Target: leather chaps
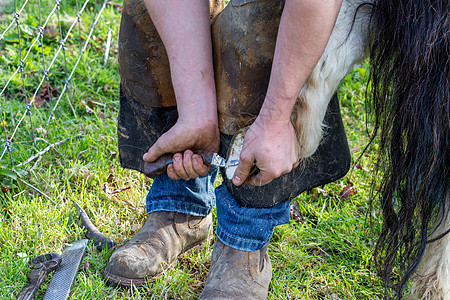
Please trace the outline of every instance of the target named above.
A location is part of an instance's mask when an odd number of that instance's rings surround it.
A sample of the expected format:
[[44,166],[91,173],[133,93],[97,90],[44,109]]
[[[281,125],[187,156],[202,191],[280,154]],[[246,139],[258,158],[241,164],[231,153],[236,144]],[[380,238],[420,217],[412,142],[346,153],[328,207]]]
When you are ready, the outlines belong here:
[[[233,0],[224,8],[223,1],[210,0],[212,27],[211,25],[219,121],[221,136],[220,154],[225,157],[233,135],[241,128],[250,125],[258,114],[264,100],[268,84],[277,34],[284,1],[268,0]],[[119,67],[121,78],[121,88],[118,133],[118,139],[120,162],[123,167],[143,171],[142,156],[159,137],[176,123],[178,117],[175,97],[171,81],[169,63],[165,49],[148,13],[143,0],[124,0],[119,39]],[[342,177],[348,172],[351,159],[336,94],[330,102],[324,121],[325,126],[323,138],[318,149],[311,157],[304,159],[298,167],[261,187],[246,185],[237,188],[223,175],[225,185],[241,205],[254,208],[270,207],[289,200],[305,191],[334,181]]]

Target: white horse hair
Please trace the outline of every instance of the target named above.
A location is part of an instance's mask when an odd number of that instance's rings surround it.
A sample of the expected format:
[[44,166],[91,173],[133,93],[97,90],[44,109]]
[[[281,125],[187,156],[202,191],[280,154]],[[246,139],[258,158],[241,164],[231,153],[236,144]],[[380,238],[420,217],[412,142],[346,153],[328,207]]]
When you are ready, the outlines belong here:
[[310,156],[316,151],[323,136],[323,122],[327,107],[332,96],[336,91],[340,82],[350,70],[351,71],[354,65],[362,61],[367,57],[368,51],[367,51],[369,28],[369,21],[371,8],[367,6],[361,6],[356,15],[356,11],[362,1],[352,0],[345,0],[342,4],[337,20],[327,45],[321,57],[301,90],[296,102],[291,119],[292,119],[297,132],[301,151],[301,157],[306,158]]
[[[434,241],[432,240],[446,232],[450,226],[450,216],[441,214],[441,215],[434,231],[430,238],[432,242],[429,242],[427,246],[426,251],[422,259],[421,264],[416,272],[410,291],[410,299],[443,300],[450,299],[450,234],[447,234],[443,237]],[[450,196],[447,193],[447,200]]]

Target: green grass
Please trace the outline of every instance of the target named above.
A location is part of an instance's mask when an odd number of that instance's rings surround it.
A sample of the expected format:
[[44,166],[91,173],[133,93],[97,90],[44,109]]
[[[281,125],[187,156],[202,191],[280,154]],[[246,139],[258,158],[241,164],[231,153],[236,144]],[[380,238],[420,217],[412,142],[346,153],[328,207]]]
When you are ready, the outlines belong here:
[[[48,199],[14,178],[20,175],[12,174],[8,155],[0,163],[0,184],[11,188],[8,192],[0,193],[0,299],[15,299],[26,282],[31,258],[47,252],[61,252],[65,244],[84,237],[72,201],[76,200],[86,210],[99,230],[119,242],[133,235],[133,229],[145,220],[145,196],[151,185],[140,173],[120,168],[118,163],[116,137],[116,117],[118,109],[119,78],[117,64],[117,41],[120,13],[119,7],[108,5],[94,33],[93,43],[76,72],[73,89],[69,91],[74,112],[64,96],[46,133],[37,133],[41,139],[35,148],[30,143],[30,130],[32,126],[27,120],[21,125],[13,144],[14,163],[17,165],[48,145],[67,139],[67,141],[44,154],[40,160],[35,160],[20,168],[28,173],[20,179],[37,188],[53,200]],[[299,216],[288,224],[276,228],[269,249],[274,271],[268,299],[382,299],[383,288],[373,265],[372,254],[381,218],[377,208],[369,215],[370,185],[373,179],[375,144],[371,145],[361,159],[357,160],[369,139],[370,129],[365,120],[364,89],[366,79],[366,66],[356,69],[343,80],[339,90],[340,102],[350,147],[353,151],[353,167],[345,178],[319,189],[315,189],[294,199],[298,204]],[[212,244],[183,258],[174,269],[169,271],[155,283],[140,289],[125,290],[106,286],[101,274],[107,262],[104,254],[92,249],[85,255],[71,292],[70,299],[196,299],[202,290],[209,268]],[[15,77],[6,95],[1,98],[1,112],[7,123],[6,129],[11,132],[24,110],[24,103],[20,77]],[[0,42],[2,72],[0,81],[3,85],[16,60],[14,52],[17,46],[13,34],[10,40]],[[35,88],[40,77],[40,53],[38,49],[33,54],[33,62],[25,65],[27,93]],[[32,107],[33,128],[45,125],[51,104],[38,108]],[[60,57],[51,75],[51,85],[61,90],[63,74],[63,61]],[[113,42],[107,67],[103,67],[104,47],[108,30],[112,30]],[[357,190],[357,195],[343,200],[338,194],[347,183]],[[123,192],[113,195],[103,192],[105,183],[111,188],[130,187]],[[94,3],[83,18],[92,20],[99,3]],[[33,32],[37,23],[31,17],[29,22],[22,22]],[[48,278],[38,292],[38,299],[42,298],[49,281]],[[45,42],[50,49],[57,47],[57,38]],[[95,101],[89,113],[83,102]],[[73,16],[73,5],[61,8]],[[76,58],[75,53],[67,57],[70,66]],[[78,34],[76,30],[72,42],[76,50]],[[82,29],[82,35],[86,35],[89,30],[88,22]],[[33,36],[24,34],[23,40],[30,42]],[[28,15],[35,15],[37,11],[30,11]],[[0,32],[6,25],[1,23]]]

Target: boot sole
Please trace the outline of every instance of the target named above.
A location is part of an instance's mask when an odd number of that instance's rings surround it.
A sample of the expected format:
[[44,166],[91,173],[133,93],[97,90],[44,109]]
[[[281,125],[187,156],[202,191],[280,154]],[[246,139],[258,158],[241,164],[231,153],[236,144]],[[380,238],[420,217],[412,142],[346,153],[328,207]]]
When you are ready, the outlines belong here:
[[[106,269],[103,274],[106,280],[106,284],[116,287],[120,287],[129,288],[133,286],[137,286],[137,287],[145,285],[147,283],[154,283],[162,274],[162,272],[158,274],[151,277],[141,278],[128,278],[116,275],[109,272]],[[186,254],[187,255],[191,254],[193,251],[204,248],[206,244],[211,238],[209,235],[208,238],[202,242],[195,244],[188,248],[183,252],[179,254],[177,258],[166,268],[163,269],[166,271],[175,267],[181,257]]]

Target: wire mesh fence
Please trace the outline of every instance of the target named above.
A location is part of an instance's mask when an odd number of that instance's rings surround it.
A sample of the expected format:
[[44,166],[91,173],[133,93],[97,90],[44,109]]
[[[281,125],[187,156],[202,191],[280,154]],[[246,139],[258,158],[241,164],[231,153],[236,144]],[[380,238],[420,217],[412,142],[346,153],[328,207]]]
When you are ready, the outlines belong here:
[[[11,0],[9,12],[6,6],[0,14],[0,64],[1,68],[0,79],[0,166],[19,167],[30,163],[54,145],[44,139],[49,126],[60,118],[71,116],[77,118],[77,113],[73,106],[73,94],[77,84],[76,69],[88,62],[86,58],[95,29],[107,5],[107,0]],[[111,31],[109,31],[107,40],[103,41],[104,47],[105,65],[107,60],[111,42]]]

